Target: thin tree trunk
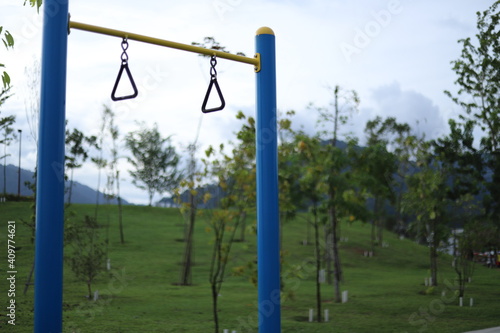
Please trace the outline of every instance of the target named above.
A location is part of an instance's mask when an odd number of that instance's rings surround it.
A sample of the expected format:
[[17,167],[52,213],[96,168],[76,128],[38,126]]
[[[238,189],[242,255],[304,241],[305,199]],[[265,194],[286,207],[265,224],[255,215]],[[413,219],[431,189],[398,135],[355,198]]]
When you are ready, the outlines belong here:
[[[283,228],[284,218],[281,213],[280,215],[279,224],[279,240],[280,258],[283,251]],[[280,274],[280,291],[283,292],[285,287],[285,283],[283,278],[283,274]],[[280,272],[284,271],[283,270],[283,260],[280,260]],[[245,219],[246,217],[246,211],[245,213]]]
[[181,279],[180,284],[183,285],[191,285],[191,276],[192,258],[193,240],[194,228],[196,217],[195,196],[190,192],[190,210],[188,227],[185,237],[186,246],[184,254],[183,267],[181,275]]
[[466,263],[464,263],[464,258],[462,253],[458,254],[460,255],[455,256],[455,258],[454,269],[457,274],[459,287],[458,289],[459,293],[458,297],[462,297],[464,296],[465,284],[465,267]]
[[192,251],[192,244],[190,240],[186,241],[186,246],[184,258],[181,280],[180,284],[185,286],[190,285],[191,285],[191,269],[192,263],[191,259]]
[[118,212],[119,224],[120,238],[121,244],[123,244],[125,243],[124,236],[123,227],[122,208],[122,201],[120,196],[118,195],[117,199],[118,201]]
[[333,272],[332,266],[333,258],[333,243],[332,245],[333,234],[331,231],[331,225],[329,226],[325,225],[325,242],[326,246],[325,251],[325,257],[327,277],[327,283],[330,285],[334,284],[333,283],[333,276],[332,278]]
[[431,266],[431,270],[432,286],[436,286],[438,285],[437,278],[437,269],[438,271],[437,264],[437,250],[435,244],[432,244],[431,248],[430,246]]
[[152,202],[154,194],[154,192],[150,191],[149,192],[149,205],[147,206],[152,207]]
[[4,161],[3,178],[3,195],[6,196],[6,175],[7,157],[6,151],[7,141],[7,137],[5,134],[4,141]]
[[[331,225],[332,239],[333,262],[334,266],[334,284],[335,302],[341,302],[340,286],[340,282],[342,278],[342,272],[338,244],[339,240],[338,229],[338,222],[336,214],[335,200],[336,194],[333,184],[330,184],[329,195],[330,204],[329,211],[329,216]],[[334,120],[333,137],[331,141],[331,146],[335,149],[337,142],[338,125],[339,115],[338,96],[340,87],[336,86],[334,90],[334,109],[335,113]]]
[[308,223],[306,223],[306,244],[304,245],[309,245],[310,241],[310,224]]
[[378,238],[379,246],[383,246],[383,232],[385,223],[383,218],[379,217],[378,222]]
[[[329,233],[326,239],[327,252],[330,254],[326,256],[327,276],[327,280],[330,285],[332,282],[332,273],[335,276],[340,277],[342,276],[341,268],[339,259],[338,248],[339,235],[337,234],[338,230],[338,222],[336,216],[336,209],[333,203],[336,195],[335,190],[331,187],[329,194],[329,199],[331,203],[328,212],[330,224],[330,228]],[[335,281],[336,278],[334,277],[334,284],[338,284]],[[334,267],[332,272],[332,262]]]
[[376,218],[372,219],[371,236],[371,250],[374,254],[375,242],[375,232]]
[[71,172],[71,174],[69,190],[68,197],[68,205],[72,204],[71,203],[72,194],[73,182],[74,169],[72,167]]
[[[432,233],[433,237],[431,241],[430,252],[431,272],[432,286],[436,286],[438,285],[437,280],[437,269],[438,271],[437,262],[437,248],[439,241],[437,240],[436,233],[436,224],[435,220],[431,223],[432,229]],[[465,279],[465,275],[463,278]]]
[[96,200],[95,212],[94,217],[97,222],[98,216],[99,198],[100,183],[101,177],[101,168],[99,165],[98,170],[98,179],[97,183]]
[[212,301],[213,313],[215,329],[214,333],[219,333],[219,328],[218,309],[218,293],[217,289],[216,284],[212,284]]
[[[215,329],[215,333],[219,332],[218,304],[218,294],[220,289],[218,285],[219,281],[219,277],[221,270],[222,251],[221,246],[223,231],[220,239],[216,239],[216,242],[214,250],[214,258],[212,258],[212,267],[210,275],[211,277],[212,299],[213,307],[213,312]],[[213,266],[213,265],[215,265],[215,271]]]
[[314,215],[314,225],[315,239],[316,261],[316,294],[317,312],[318,314],[317,321],[321,323],[321,285],[319,279],[321,267],[321,255],[319,235],[319,229],[317,215],[316,203],[314,203],[313,213]]
[[463,297],[464,296],[465,288],[465,277],[461,274],[459,272],[459,297]]
[[329,211],[331,220],[332,228],[332,247],[333,253],[334,275],[334,282],[335,302],[339,303],[341,302],[340,283],[342,279],[342,273],[340,259],[338,244],[339,239],[338,230],[339,232],[338,220],[337,220],[335,207],[332,206]]
[[89,279],[87,282],[88,292],[88,297],[90,301],[92,298],[91,286],[91,282]]
[[120,234],[120,238],[121,244],[125,244],[123,228],[122,207],[122,202],[120,194],[119,174],[119,171],[117,171],[116,174],[117,195],[118,207],[119,228]]
[[378,196],[376,199],[376,210],[375,214],[376,214],[378,234],[377,237],[379,247],[382,247],[383,242],[383,238],[384,220],[381,216],[381,213],[383,204],[383,200],[381,200]]
[[191,221],[190,224],[188,228],[188,231],[186,241],[186,246],[184,255],[183,266],[181,277],[181,281],[180,284],[183,285],[190,285],[191,283],[191,276],[192,258],[192,254],[193,242],[192,238],[193,232],[193,226]]
[[371,236],[371,249],[372,253],[375,253],[375,248],[376,244],[381,245],[379,240],[378,239],[376,230],[379,223],[379,198],[377,195],[374,200],[374,209],[373,214],[374,212],[374,217],[372,221]]
[[[240,229],[240,240],[241,242],[245,242],[245,238],[246,220],[246,213],[245,211],[242,213],[243,215],[241,222],[242,223]],[[281,225],[280,223],[280,227],[281,229]],[[281,219],[280,220],[281,222]]]

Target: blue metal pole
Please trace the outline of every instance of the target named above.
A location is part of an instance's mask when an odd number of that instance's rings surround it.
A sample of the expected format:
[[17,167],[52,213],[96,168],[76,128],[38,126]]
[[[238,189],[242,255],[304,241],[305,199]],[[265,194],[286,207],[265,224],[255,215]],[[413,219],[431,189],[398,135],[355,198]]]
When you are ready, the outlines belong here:
[[257,148],[256,167],[257,177],[257,211],[258,263],[258,291],[259,333],[281,333],[280,279],[280,247],[279,224],[278,189],[277,128],[275,42],[274,32],[270,28],[264,27],[257,30],[256,43],[256,52],[260,54],[261,64],[261,70],[256,74],[257,78],[256,86],[257,90],[256,140]]
[[62,333],[62,296],[63,262],[64,206],[64,165],[65,119],[66,72],[67,56],[68,14],[68,0],[44,0],[43,7],[44,17],[41,72],[41,97],[39,126],[36,207],[35,280],[35,300],[34,333]]

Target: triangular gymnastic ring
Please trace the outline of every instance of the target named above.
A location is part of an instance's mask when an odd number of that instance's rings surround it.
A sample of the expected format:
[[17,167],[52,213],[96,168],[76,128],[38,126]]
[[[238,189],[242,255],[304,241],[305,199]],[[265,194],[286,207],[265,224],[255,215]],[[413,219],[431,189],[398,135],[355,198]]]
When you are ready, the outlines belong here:
[[[138,90],[132,76],[128,66],[128,63],[122,63],[116,80],[112,91],[111,97],[113,101],[117,101],[135,98],[138,94]],[[120,81],[124,70],[125,70],[130,82],[134,92],[132,95],[123,96],[119,97],[115,96],[116,92],[119,82]]]
[[[216,78],[212,78],[211,80],[201,108],[203,113],[208,113],[222,110],[225,106],[225,101]],[[220,106],[213,108],[208,109],[206,108],[207,104],[212,88],[215,85],[221,104]]]

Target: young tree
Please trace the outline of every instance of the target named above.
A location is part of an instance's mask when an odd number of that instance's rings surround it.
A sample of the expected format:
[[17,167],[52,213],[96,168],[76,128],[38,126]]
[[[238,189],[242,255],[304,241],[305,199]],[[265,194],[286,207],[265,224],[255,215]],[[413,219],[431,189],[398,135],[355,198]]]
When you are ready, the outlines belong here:
[[66,137],[65,141],[66,147],[66,156],[65,158],[66,168],[70,169],[71,171],[69,179],[70,181],[68,192],[68,197],[67,204],[70,205],[72,197],[73,181],[74,170],[81,167],[88,157],[88,149],[86,149],[84,145],[95,146],[96,138],[95,136],[87,137],[80,131],[74,127],[73,131],[66,130]]
[[240,231],[239,242],[245,242],[245,234],[247,227],[246,222],[248,213],[255,212],[256,206],[256,151],[255,146],[256,142],[255,135],[256,131],[254,118],[250,116],[245,116],[240,110],[235,118],[244,121],[241,128],[236,134],[237,142],[231,143],[233,146],[230,164],[232,168],[231,172],[232,184],[234,188],[237,199],[236,205],[241,216],[239,227]]
[[471,278],[474,270],[473,252],[481,249],[488,243],[489,235],[488,224],[485,220],[485,209],[480,206],[480,197],[485,195],[484,176],[484,162],[481,151],[474,146],[474,122],[470,120],[464,120],[461,124],[452,119],[449,122],[450,132],[447,136],[440,138],[432,143],[434,152],[440,163],[440,167],[446,170],[448,177],[446,184],[446,199],[449,204],[448,211],[450,218],[463,227],[463,232],[459,235],[455,235],[457,246],[454,252],[454,267],[459,283],[459,296],[463,297],[466,282]]
[[[107,194],[111,197],[116,197],[118,205],[118,216],[120,239],[121,244],[125,243],[123,228],[123,218],[122,201],[120,193],[120,171],[118,170],[119,150],[118,142],[119,140],[119,132],[118,127],[115,123],[115,113],[108,107],[106,105],[104,111],[107,115],[108,122],[106,127],[110,138],[111,138],[111,158],[109,162],[109,171],[107,185],[109,193]],[[116,186],[116,192],[114,191]]]
[[92,299],[92,284],[97,276],[105,269],[104,265],[106,254],[105,248],[106,244],[100,240],[99,233],[100,226],[94,218],[85,215],[83,221],[75,223],[71,223],[67,221],[65,234],[66,244],[71,248],[66,258],[69,264],[71,269],[78,279],[86,282],[88,293],[88,300]]
[[[295,139],[295,134],[291,127],[292,123],[291,117],[295,114],[293,110],[285,113],[280,113],[278,123],[279,144],[278,149],[278,176],[280,220],[280,247],[281,259],[280,263],[281,269],[281,291],[285,291],[285,281],[282,277],[286,274],[285,257],[287,252],[283,247],[284,223],[296,217],[297,206],[302,198],[302,194],[299,185],[299,176],[300,178],[298,155],[296,151],[297,143]],[[240,233],[239,241],[245,241],[246,221],[246,212],[255,210],[256,173],[255,158],[255,119],[240,112],[236,116],[244,122],[236,134],[237,140],[232,151],[232,157],[236,172],[232,178],[243,185],[238,192],[242,194],[241,207],[243,217],[239,225]],[[257,272],[253,260],[235,269],[237,275],[247,274],[252,282],[256,283]],[[307,226],[309,231],[309,222]]]
[[26,89],[25,110],[26,119],[29,127],[30,133],[36,145],[38,142],[38,123],[40,108],[40,88],[41,68],[40,61],[35,59],[30,67],[26,67],[25,70],[26,85],[25,88]]
[[[3,195],[5,196],[7,191],[6,188],[6,175],[7,157],[9,156],[7,153],[7,148],[15,137],[14,128],[13,130],[12,126],[15,122],[15,116],[9,116],[0,118],[0,144],[3,144],[4,148],[4,155],[0,157],[3,161],[4,168],[3,169]],[[10,88],[0,91],[0,107],[12,95],[8,95]]]
[[414,156],[416,155],[415,150],[415,146],[416,137],[413,133],[411,127],[406,123],[397,123],[395,118],[388,118],[386,121],[390,123],[390,132],[392,136],[392,139],[389,144],[391,148],[391,152],[396,156],[397,162],[397,170],[394,178],[393,187],[396,213],[395,220],[398,232],[402,233],[406,232],[407,226],[405,222],[405,217],[402,210],[402,206],[403,196],[408,187],[406,180],[407,180],[406,176],[412,172]]
[[178,185],[181,175],[177,167],[179,162],[179,157],[171,143],[170,137],[163,138],[159,132],[156,123],[151,129],[147,128],[145,124],[141,124],[141,129],[130,133],[125,137],[126,146],[130,151],[132,155],[129,161],[135,169],[129,172],[133,179],[132,183],[139,188],[148,191],[149,205],[151,207],[154,194],[157,193],[161,194],[167,191],[171,191]]
[[[280,285],[282,293],[286,293],[284,297],[287,295],[293,297],[294,290],[290,289],[286,290],[286,276],[290,274],[295,274],[297,266],[289,265],[286,259],[288,253],[288,249],[284,248],[284,240],[286,230],[285,225],[296,218],[298,208],[303,195],[300,188],[299,181],[300,176],[299,165],[299,154],[297,154],[297,146],[296,133],[292,128],[292,121],[295,111],[290,110],[285,112],[280,112],[278,118],[278,178],[279,200],[280,232],[280,253],[281,257],[280,264]],[[306,231],[305,244],[308,244],[310,236],[310,223],[306,223]],[[254,138],[251,142],[255,142]]]
[[327,191],[327,185],[324,181],[325,166],[324,163],[324,155],[325,151],[321,149],[321,142],[319,138],[312,138],[300,133],[297,137],[297,147],[299,151],[300,175],[299,182],[305,204],[309,206],[309,213],[306,221],[313,226],[314,232],[315,255],[316,277],[316,304],[318,316],[317,319],[320,323],[322,314],[321,307],[322,302],[321,295],[321,290],[320,275],[322,259],[322,253],[320,245],[320,222],[326,223],[320,216],[320,206]]
[[[25,93],[26,97],[25,102],[25,114],[31,136],[36,146],[38,146],[38,123],[40,108],[40,88],[41,68],[40,61],[35,59],[30,67],[25,67],[26,89]],[[37,173],[36,166],[39,163],[35,163],[35,169],[32,177],[33,181],[26,181],[25,186],[31,190],[33,194],[33,199],[31,207],[33,213],[29,221],[23,221],[23,223],[32,229],[32,242],[34,242],[36,214],[36,177]],[[38,162],[38,157],[37,150],[35,150],[36,159]]]
[[343,159],[339,158],[342,154],[337,146],[337,141],[339,134],[339,126],[347,123],[350,115],[358,109],[359,103],[359,98],[355,90],[342,90],[338,85],[331,89],[333,96],[333,100],[329,107],[316,108],[319,113],[318,124],[325,128],[321,132],[322,136],[329,140],[327,158],[326,162],[329,168],[326,172],[327,176],[324,178],[328,185],[328,201],[327,205],[329,224],[330,226],[326,235],[327,249],[326,254],[328,279],[331,280],[331,263],[333,259],[334,270],[333,268],[335,297],[336,301],[340,303],[340,282],[342,279],[342,270],[338,245],[340,238],[340,234],[337,208],[339,189],[339,182],[342,182],[344,168]]
[[[384,210],[387,201],[393,202],[394,194],[392,186],[394,182],[394,178],[397,168],[396,156],[388,151],[387,148],[389,141],[385,136],[388,129],[390,118],[383,122],[380,117],[376,117],[373,121],[368,121],[365,128],[365,132],[367,136],[367,147],[361,153],[361,160],[358,166],[363,169],[365,176],[366,186],[373,197],[374,202],[371,240],[372,246],[372,251],[374,251],[375,241],[377,239],[378,245],[382,245],[383,239],[383,231],[385,227],[384,218]],[[378,230],[378,236],[375,235],[375,226]]]
[[460,87],[455,97],[448,91],[444,92],[456,103],[464,109],[465,114],[460,116],[461,121],[472,123],[479,128],[483,134],[480,140],[481,151],[485,164],[492,176],[485,180],[488,193],[484,197],[483,205],[489,218],[496,221],[500,221],[500,190],[498,186],[500,179],[500,118],[499,114],[500,104],[500,1],[496,0],[487,10],[477,13],[477,40],[472,41],[470,37],[458,41],[462,44],[462,51],[459,59],[452,61],[453,69],[457,76],[455,83]]
[[[185,226],[184,237],[185,247],[179,284],[182,285],[191,285],[192,270],[194,251],[194,229],[197,215],[197,211],[200,194],[198,191],[202,177],[198,168],[195,154],[198,148],[196,141],[189,145],[188,145],[187,149],[189,156],[187,171],[187,179],[181,180],[179,186],[175,190],[176,201],[180,206],[180,210],[185,222]],[[181,199],[186,191],[188,194],[188,202],[185,202]]]
[[422,139],[418,141],[418,148],[416,164],[418,171],[415,173],[407,176],[409,189],[403,196],[403,209],[408,212],[416,216],[417,235],[426,239],[429,247],[430,267],[432,282],[433,287],[438,285],[437,276],[438,267],[437,264],[438,249],[440,242],[446,240],[448,235],[446,210],[449,205],[447,198],[447,183],[448,175],[445,168],[440,161],[433,156],[431,142]]
[[97,166],[98,170],[98,174],[96,190],[96,198],[94,218],[96,221],[98,218],[99,200],[101,188],[101,173],[103,169],[107,166],[107,161],[104,157],[104,144],[106,136],[106,129],[108,125],[109,117],[109,109],[105,104],[101,117],[101,121],[99,130],[95,143],[94,147],[97,152],[96,156],[91,157],[91,161]]
[[433,148],[441,162],[446,167],[452,181],[448,182],[448,198],[452,201],[456,201],[460,199],[465,195],[480,195],[484,190],[483,182],[484,180],[484,162],[480,151],[474,145],[474,124],[470,120],[460,124],[451,118],[449,121],[450,132],[448,135],[433,141]]
[[476,205],[474,197],[469,194],[465,194],[456,201],[456,205],[460,213],[460,221],[463,222],[463,230],[461,234],[454,233],[454,251],[453,266],[457,275],[459,296],[464,297],[466,283],[472,278],[474,270],[474,251],[481,250],[491,236],[488,229],[485,224],[480,221],[481,209]]
[[295,111],[291,110],[284,113],[280,113],[278,121],[278,134],[279,138],[278,155],[278,173],[279,195],[280,220],[283,225],[289,220],[295,218],[297,209],[296,203],[300,201],[301,194],[298,182],[300,175],[297,169],[298,165],[296,158],[300,156],[297,153],[297,141],[296,137],[297,133],[292,128],[292,118],[295,114]]
[[[224,279],[227,264],[230,262],[229,257],[232,246],[234,242],[237,229],[242,220],[246,218],[245,207],[245,203],[252,200],[246,195],[251,193],[245,192],[245,187],[248,183],[248,174],[243,173],[239,174],[238,167],[239,164],[234,162],[224,151],[224,146],[222,143],[218,152],[210,146],[206,153],[207,159],[203,160],[205,167],[205,174],[208,179],[215,179],[217,186],[217,191],[223,193],[217,193],[218,203],[216,208],[212,209],[205,209],[203,214],[207,217],[208,231],[214,233],[213,244],[213,249],[210,267],[209,278],[211,289],[215,333],[219,333],[218,298]],[[204,194],[204,201],[207,202],[211,197],[210,193]],[[210,160],[213,156],[216,159]]]

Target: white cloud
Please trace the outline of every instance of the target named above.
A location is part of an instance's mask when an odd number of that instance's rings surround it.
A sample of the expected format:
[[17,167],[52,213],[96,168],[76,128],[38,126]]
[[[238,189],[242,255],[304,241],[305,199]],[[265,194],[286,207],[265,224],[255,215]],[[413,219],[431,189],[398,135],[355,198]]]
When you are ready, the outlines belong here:
[[373,98],[376,102],[379,115],[390,116],[394,117],[400,122],[408,123],[418,134],[425,134],[426,139],[434,139],[440,136],[446,132],[446,123],[442,116],[438,107],[428,98],[420,93],[410,90],[402,90],[397,82],[392,84],[375,89],[373,93]]

